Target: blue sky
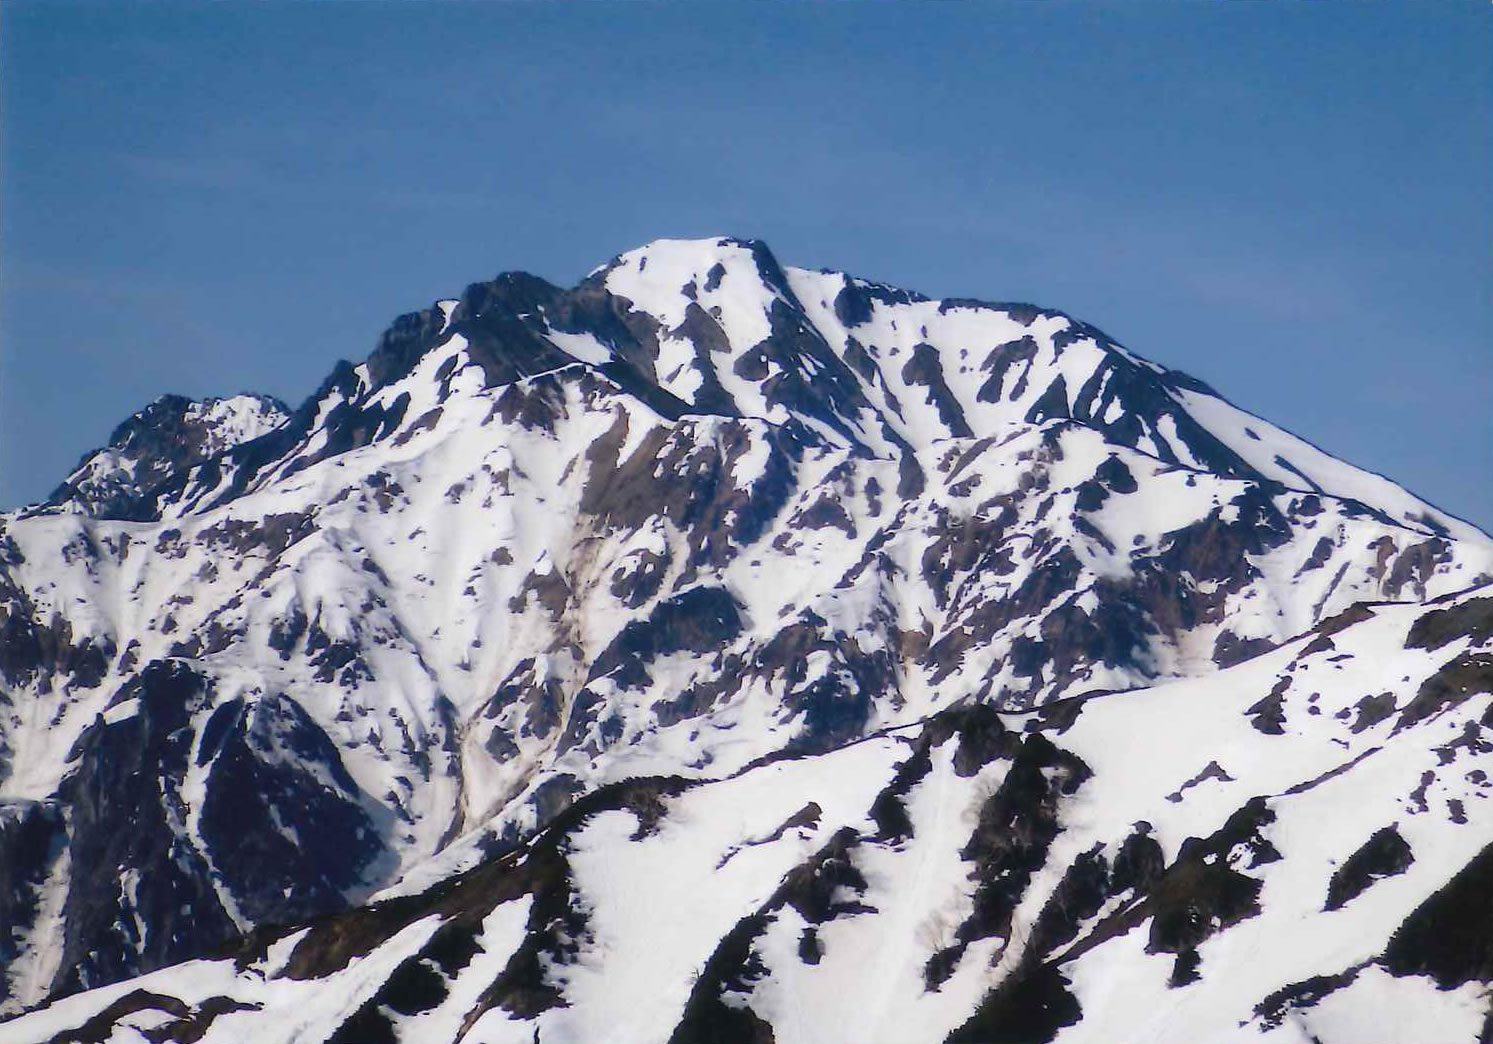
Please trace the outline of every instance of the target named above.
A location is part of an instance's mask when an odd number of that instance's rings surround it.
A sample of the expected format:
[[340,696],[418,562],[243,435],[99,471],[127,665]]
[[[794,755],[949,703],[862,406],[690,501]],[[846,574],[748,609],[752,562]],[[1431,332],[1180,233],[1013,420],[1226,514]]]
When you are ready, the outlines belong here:
[[657,237],[731,234],[765,239],[784,263],[834,267],[938,295],[1032,300],[1088,319],[1139,353],[1207,380],[1231,399],[1487,528],[1493,525],[1493,8],[1486,4],[632,4],[104,5],[10,1],[0,23],[0,506],[38,498],[130,412],[168,390],[199,396],[260,389],[299,402],[340,357],[362,358],[391,317],[507,269],[524,268],[566,285],[617,253]]

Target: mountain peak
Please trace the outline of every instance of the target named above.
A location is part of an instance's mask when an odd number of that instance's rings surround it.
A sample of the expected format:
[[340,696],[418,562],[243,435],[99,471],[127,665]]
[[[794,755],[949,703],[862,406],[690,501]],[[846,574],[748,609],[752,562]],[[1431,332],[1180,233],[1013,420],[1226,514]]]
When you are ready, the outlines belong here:
[[290,416],[290,408],[273,396],[245,393],[231,396],[194,399],[175,394],[164,394],[116,426],[106,446],[85,453],[75,468],[48,498],[50,504],[70,503],[89,514],[132,518],[144,507],[142,497],[171,476],[283,426]]
[[[6,1027],[7,1041],[131,1033],[225,1040],[549,1039],[730,1040],[792,1035],[877,1039],[968,1039],[1050,1039],[1084,1010],[1110,1036],[1165,1005],[1179,986],[1210,997],[1178,1039],[1214,1039],[1250,1022],[1266,1031],[1333,988],[1336,1006],[1356,1004],[1364,984],[1434,965],[1444,987],[1489,976],[1437,942],[1447,915],[1486,890],[1487,780],[1458,760],[1486,752],[1490,599],[1460,591],[1493,578],[1493,542],[1396,486],[1335,459],[1065,314],[1036,306],[938,299],[838,273],[783,267],[761,243],[730,238],[650,243],[567,289],[514,271],[397,319],[362,363],[342,362],[294,413],[270,398],[162,399],[132,417],[67,479],[55,508],[0,516],[0,1012],[83,991]],[[868,1014],[839,985],[860,982],[893,1000]],[[1440,906],[1428,898],[1455,873],[1471,875]],[[1294,965],[1232,959],[1261,945]],[[92,990],[161,968],[138,989]],[[1104,1007],[1119,996],[1146,998],[1143,1011]],[[898,947],[903,963],[858,964]]]

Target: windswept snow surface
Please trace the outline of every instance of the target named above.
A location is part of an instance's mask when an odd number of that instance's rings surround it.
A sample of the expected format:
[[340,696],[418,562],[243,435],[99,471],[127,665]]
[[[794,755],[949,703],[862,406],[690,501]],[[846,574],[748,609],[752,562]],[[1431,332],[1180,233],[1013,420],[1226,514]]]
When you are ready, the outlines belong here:
[[[1415,789],[1432,762],[1484,754],[1478,714],[1389,723],[1457,655],[1456,686],[1482,686],[1485,653],[1406,649],[1405,633],[1427,604],[1493,578],[1493,542],[1469,525],[1231,405],[1195,380],[1146,362],[1082,321],[1029,305],[934,300],[836,273],[783,268],[760,242],[661,241],[619,257],[568,291],[515,272],[395,322],[365,362],[342,365],[295,411],[256,396],[196,403],[168,397],[135,415],[43,505],[0,517],[0,909],[3,1012],[83,990],[69,1006],[181,961],[246,1004],[279,1005],[271,973],[261,994],[241,992],[241,967],[203,958],[258,926],[420,906],[458,881],[484,881],[477,906],[429,914],[496,943],[485,958],[414,933],[390,969],[433,944],[435,969],[388,972],[397,1001],[361,1001],[287,1040],[371,1032],[426,1039],[731,1039],[765,1019],[778,1039],[977,1039],[1031,989],[1043,1010],[1084,1012],[1067,1036],[1184,1009],[1172,1040],[1203,1027],[1284,1039],[1359,1039],[1355,1013],[1414,987],[1386,935],[1487,843],[1473,768]],[[1185,854],[1186,838],[1213,838],[1256,795],[1273,811],[1259,895],[1221,870],[1254,856]],[[1321,910],[1321,876],[1374,836],[1368,861],[1416,860],[1340,909]],[[1166,905],[1192,885],[1113,882],[1156,862],[1214,889],[1193,917]],[[1476,970],[1434,995],[1448,1026],[1481,1003]],[[1025,820],[979,825],[1004,786],[1019,812],[1050,783],[1060,794]],[[1225,940],[1256,939],[1294,979],[1271,986]],[[1363,646],[1291,659],[1333,617]],[[1275,1015],[1249,1015],[1275,988],[1341,972],[1341,987],[1307,986]],[[997,755],[958,754],[987,711],[1002,711]],[[322,947],[292,979],[351,974]],[[231,1037],[258,1017],[238,1009],[211,1017]],[[875,805],[916,749],[917,779]],[[1043,837],[1041,851],[1002,855],[1003,837]],[[1291,919],[1316,925],[1310,944],[1281,944]],[[201,1020],[212,993],[162,1015]]]

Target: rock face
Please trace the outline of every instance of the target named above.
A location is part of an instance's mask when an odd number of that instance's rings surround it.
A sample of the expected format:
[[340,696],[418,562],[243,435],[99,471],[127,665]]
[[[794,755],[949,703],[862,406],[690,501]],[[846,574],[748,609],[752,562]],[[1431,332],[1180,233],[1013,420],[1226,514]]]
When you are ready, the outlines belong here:
[[1474,927],[1492,832],[1484,807],[1493,598],[1457,593],[1493,579],[1493,543],[1476,529],[1234,407],[1198,381],[1142,360],[1083,322],[1034,306],[931,299],[838,274],[783,268],[760,242],[659,242],[617,258],[569,291],[514,273],[395,322],[363,364],[343,364],[293,413],[267,399],[160,400],[130,420],[43,505],[0,517],[0,884],[5,1012],[54,1003],[5,1027],[17,1040],[144,1031],[158,1039],[413,1040],[1028,1040],[1155,1039],[1372,1040],[1394,1013],[1426,1012],[1397,1039],[1478,1039],[1492,930]]

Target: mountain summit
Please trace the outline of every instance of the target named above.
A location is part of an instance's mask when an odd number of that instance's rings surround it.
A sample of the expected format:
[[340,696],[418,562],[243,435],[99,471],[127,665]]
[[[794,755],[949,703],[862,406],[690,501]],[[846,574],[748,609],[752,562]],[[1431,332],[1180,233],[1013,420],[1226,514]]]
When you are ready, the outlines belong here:
[[759,241],[660,241],[616,258],[569,290],[514,272],[395,321],[362,363],[343,363],[294,411],[264,397],[159,401],[131,418],[41,505],[0,517],[0,913],[4,1011],[37,1009],[5,1026],[6,1039],[321,1040],[1380,1040],[1390,1017],[1405,1040],[1476,1040],[1487,1008],[1491,815],[1485,810],[1493,677],[1493,541],[1470,525],[1236,407],[1199,381],[1142,359],[1083,321],[1033,305],[933,299],[839,273],[783,267]]

